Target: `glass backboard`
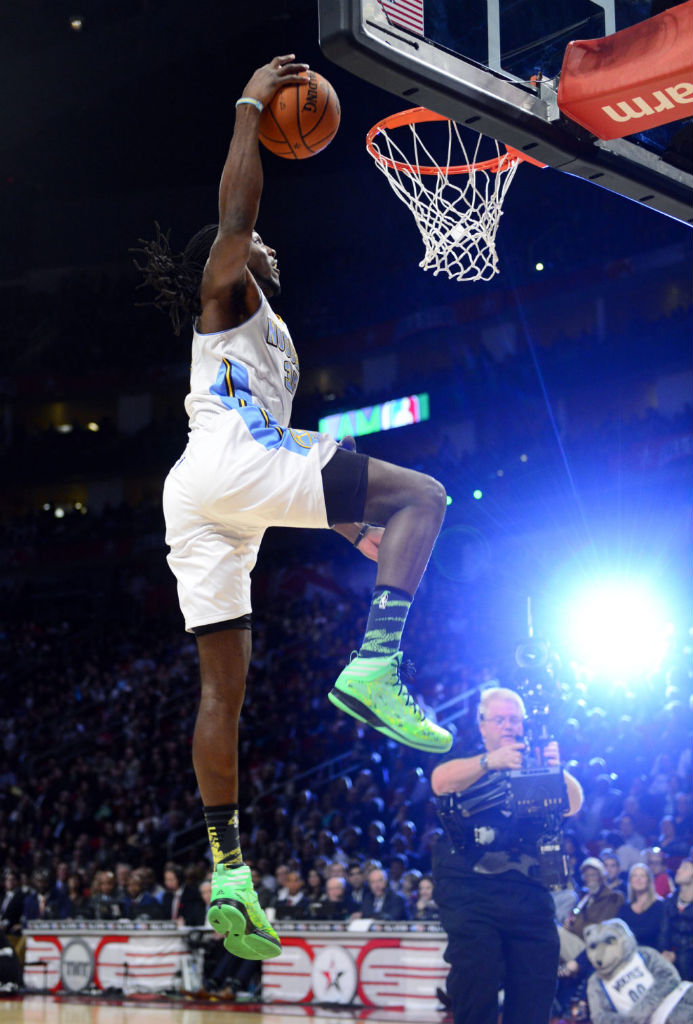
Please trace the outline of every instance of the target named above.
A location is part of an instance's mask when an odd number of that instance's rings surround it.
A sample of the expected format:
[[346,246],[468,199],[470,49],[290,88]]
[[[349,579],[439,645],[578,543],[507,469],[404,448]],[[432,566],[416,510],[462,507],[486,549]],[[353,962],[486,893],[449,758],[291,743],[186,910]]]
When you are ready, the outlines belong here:
[[654,4],[641,0],[462,0],[318,0],[321,47],[325,55],[343,68],[403,99],[403,106],[423,106],[503,142],[555,168],[583,178],[685,222],[693,223],[693,175],[686,149],[693,126],[680,120],[643,135],[608,141],[598,139],[559,112],[556,96],[557,82],[567,44],[573,39],[590,39],[608,35],[650,16]]

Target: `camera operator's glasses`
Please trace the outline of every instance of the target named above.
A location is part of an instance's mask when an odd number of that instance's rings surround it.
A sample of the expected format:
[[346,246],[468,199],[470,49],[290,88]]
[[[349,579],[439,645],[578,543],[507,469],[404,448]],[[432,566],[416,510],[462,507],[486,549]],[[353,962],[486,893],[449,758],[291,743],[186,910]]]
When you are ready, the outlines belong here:
[[514,728],[519,728],[523,722],[522,716],[514,715],[500,716],[502,715],[497,715],[484,719],[484,720],[493,724],[497,727],[501,727],[505,721]]

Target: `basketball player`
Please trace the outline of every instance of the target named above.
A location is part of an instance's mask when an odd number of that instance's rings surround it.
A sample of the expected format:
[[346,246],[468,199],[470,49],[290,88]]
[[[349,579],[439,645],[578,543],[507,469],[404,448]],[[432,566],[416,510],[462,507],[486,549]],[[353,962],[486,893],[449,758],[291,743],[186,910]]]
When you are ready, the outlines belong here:
[[170,565],[177,578],[179,598],[187,630],[196,635],[200,663],[201,697],[193,739],[193,759],[214,861],[209,920],[231,953],[254,960],[280,955],[280,942],[259,905],[239,845],[237,757],[238,726],[251,650],[250,577],[264,530],[271,525],[335,529],[379,566],[364,642],[328,695],[333,704],[390,738],[422,750],[445,751],[451,746],[451,734],[426,719],[401,682],[399,644],[407,612],[442,522],[446,501],[444,487],[428,476],[386,464],[342,447],[327,435],[289,428],[292,398],[298,381],[298,362],[288,329],[266,301],[281,290],[276,253],[255,231],[263,180],[258,141],[258,118],[279,87],[298,83],[306,66],[290,55],[275,58],[253,74],[236,106],[236,121],[219,189],[219,224],[198,231],[181,256],[171,256],[166,235],[144,244],[146,282],[159,290],[155,304],[168,311],[178,334],[182,317],[193,317],[191,387],[185,403],[190,423],[189,443],[165,482],[164,502]]

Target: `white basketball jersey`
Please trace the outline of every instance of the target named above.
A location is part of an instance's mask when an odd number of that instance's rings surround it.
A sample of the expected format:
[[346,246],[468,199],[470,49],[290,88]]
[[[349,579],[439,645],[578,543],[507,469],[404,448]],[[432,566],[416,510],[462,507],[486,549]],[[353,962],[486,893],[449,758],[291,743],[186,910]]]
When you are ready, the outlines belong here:
[[261,303],[254,315],[237,328],[210,334],[193,333],[190,392],[184,400],[191,430],[212,426],[218,416],[250,406],[258,406],[267,413],[270,419],[283,428],[289,426],[292,403],[299,377],[298,359],[286,325],[272,310],[265,296],[260,291]]

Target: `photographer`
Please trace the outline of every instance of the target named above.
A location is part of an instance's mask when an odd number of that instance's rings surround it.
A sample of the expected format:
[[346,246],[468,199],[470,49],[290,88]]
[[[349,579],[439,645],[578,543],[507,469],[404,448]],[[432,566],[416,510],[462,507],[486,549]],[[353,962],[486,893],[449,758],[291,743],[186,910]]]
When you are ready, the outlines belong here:
[[[582,803],[582,787],[569,773],[557,771],[560,755],[555,741],[545,743],[542,761],[561,797],[548,796],[543,805],[549,808],[533,816],[520,813],[512,798],[508,773],[523,769],[525,706],[518,693],[497,686],[482,692],[477,719],[484,749],[477,753],[455,749],[432,772],[432,786],[446,834],[440,838],[433,855],[435,896],[448,940],[445,958],[451,965],[447,988],[452,1001],[455,1024],[498,1024],[498,989],[504,988],[503,1024],[547,1024],[556,987],[559,947],[552,900],[541,859],[545,851],[554,876],[560,852],[560,828],[563,817],[577,813]],[[539,771],[538,787],[550,791]]]

